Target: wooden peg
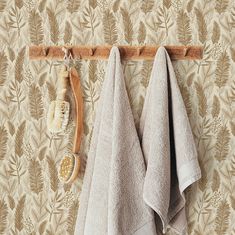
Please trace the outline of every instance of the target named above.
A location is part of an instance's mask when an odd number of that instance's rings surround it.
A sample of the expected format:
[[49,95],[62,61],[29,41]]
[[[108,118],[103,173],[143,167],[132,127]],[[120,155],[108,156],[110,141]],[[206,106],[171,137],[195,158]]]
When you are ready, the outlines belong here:
[[43,47],[43,53],[46,58],[49,53],[50,47]]
[[68,55],[70,59],[74,59],[74,57],[73,48],[69,48],[68,51]]
[[89,55],[92,56],[93,56],[94,53],[93,48],[89,48]]
[[143,50],[143,47],[138,47],[137,50],[137,56],[140,56]]
[[[92,46],[76,45],[71,48],[71,52],[74,59],[102,60],[107,60],[109,57],[110,51],[112,47],[111,45],[100,45]],[[139,46],[120,45],[118,47],[122,53],[122,60],[153,60],[159,47],[158,45],[152,46],[151,45]],[[180,45],[174,46],[175,45],[167,46],[166,44],[165,48],[168,52],[172,60],[195,60],[202,59],[203,51],[203,46],[184,46]],[[46,52],[43,51],[43,46],[30,46],[29,53],[30,59],[52,59],[56,60],[63,59],[64,53],[61,52],[61,46],[46,46]],[[44,55],[47,54],[47,56]]]
[[185,47],[184,50],[184,57],[186,57],[188,52],[188,47]]

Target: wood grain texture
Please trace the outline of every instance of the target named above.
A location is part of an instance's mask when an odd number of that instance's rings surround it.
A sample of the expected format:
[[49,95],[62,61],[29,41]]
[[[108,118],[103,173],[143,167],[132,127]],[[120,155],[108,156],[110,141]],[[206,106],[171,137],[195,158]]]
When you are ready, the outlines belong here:
[[73,94],[75,99],[76,113],[76,128],[75,132],[74,141],[73,151],[74,153],[78,153],[80,149],[81,142],[83,130],[83,102],[81,84],[80,79],[78,74],[75,68],[71,68],[70,75],[70,82]]
[[[67,47],[70,51],[74,59],[78,59],[78,58],[82,59],[93,60],[107,60],[112,47],[110,44],[106,46],[79,46]],[[153,60],[159,46],[118,46],[122,59],[127,60]],[[170,46],[165,46],[165,47],[169,54],[172,60],[193,60],[202,59],[203,49],[201,46]],[[63,59],[64,53],[62,50],[62,46],[53,46],[49,47],[43,46],[30,46],[29,49],[29,58],[35,60],[52,59],[56,60]]]

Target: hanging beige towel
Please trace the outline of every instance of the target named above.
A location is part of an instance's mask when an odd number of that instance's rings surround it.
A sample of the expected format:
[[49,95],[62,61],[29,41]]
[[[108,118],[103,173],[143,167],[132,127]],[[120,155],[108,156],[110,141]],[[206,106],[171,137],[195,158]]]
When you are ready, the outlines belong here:
[[143,187],[146,170],[141,148],[128,98],[120,60],[120,55],[117,47],[113,47],[110,53],[108,64],[108,68],[102,89],[101,95],[95,121],[93,135],[89,152],[83,186],[80,198],[80,206],[77,217],[75,235],[156,235],[155,223],[153,210],[144,203],[143,196]]
[[172,227],[180,234],[186,234],[187,223],[185,213],[185,203],[184,192],[185,188],[200,178],[201,174],[197,158],[197,154],[192,134],[182,98],[177,83],[171,62],[164,48],[159,48],[155,60],[140,122],[140,135],[143,153],[139,142],[125,86],[118,48],[114,47],[111,51],[109,60],[107,74],[103,85],[95,122],[93,134],[80,201],[80,205],[76,225],[76,235],[150,235],[161,234],[160,229],[165,233],[168,226]]
[[144,192],[143,194],[144,200],[156,213],[156,227],[162,229],[165,234],[167,227],[171,227],[180,234],[187,234],[187,223],[185,213],[185,202],[184,191],[189,185],[201,178],[201,173],[197,157],[197,152],[183,100],[181,95],[170,59],[164,47],[160,47],[155,57],[153,67],[142,113],[140,121],[139,135],[141,140],[142,149],[147,167],[144,185]]

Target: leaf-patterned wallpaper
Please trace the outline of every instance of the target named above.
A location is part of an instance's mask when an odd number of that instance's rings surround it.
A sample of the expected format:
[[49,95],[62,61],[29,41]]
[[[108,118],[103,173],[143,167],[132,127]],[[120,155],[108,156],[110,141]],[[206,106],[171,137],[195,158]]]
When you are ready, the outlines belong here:
[[[74,227],[79,206],[79,193],[81,189],[87,154],[91,137],[95,111],[105,73],[106,61],[73,61],[72,64],[77,68],[82,80],[85,108],[84,133],[81,153],[82,159],[82,169],[78,180],[73,185],[64,185],[59,182],[57,174],[59,161],[65,153],[70,152],[73,144],[74,118],[74,111],[72,110],[68,127],[64,134],[54,135],[47,130],[46,117],[49,103],[56,98],[57,73],[61,61],[29,61],[27,46],[34,44],[58,45],[93,44],[129,44],[133,45],[156,44],[200,44],[204,46],[204,56],[202,61],[175,61],[174,67],[190,120],[199,154],[200,165],[202,170],[202,179],[187,190],[187,214],[190,235],[235,235],[235,156],[234,152],[235,148],[235,65],[235,2],[231,0],[144,0],[29,0],[0,0],[0,148],[0,234],[10,234],[55,235],[74,234]],[[137,127],[153,62],[142,61],[138,62],[122,61],[131,103]],[[74,104],[70,91],[66,97]],[[169,231],[169,235],[175,232]]]

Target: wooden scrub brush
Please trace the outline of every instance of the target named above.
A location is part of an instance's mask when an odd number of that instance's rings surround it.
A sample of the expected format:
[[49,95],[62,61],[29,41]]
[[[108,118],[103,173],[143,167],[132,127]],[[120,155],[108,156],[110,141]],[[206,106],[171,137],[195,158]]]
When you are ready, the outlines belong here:
[[69,72],[66,66],[64,65],[63,65],[59,74],[58,89],[58,94],[56,98],[56,100],[52,101],[49,107],[47,119],[47,126],[50,132],[54,133],[58,133],[63,131],[65,130],[68,123],[69,115],[69,110],[70,106],[69,102],[65,102],[65,96],[67,89],[68,82],[69,76]]
[[80,157],[76,154],[79,152],[80,148],[83,130],[83,106],[82,91],[80,81],[80,79],[77,72],[75,68],[71,68],[69,72],[69,77],[70,83],[74,97],[75,97],[76,117],[76,127],[74,140],[73,153],[75,154],[66,154],[62,159],[60,165],[59,174],[59,178],[61,182],[66,183],[72,183],[77,176],[79,172],[80,166]]
[[59,178],[61,182],[66,183],[71,183],[74,181],[78,174],[80,167],[80,158],[76,156],[73,154],[68,154],[63,157],[60,163],[59,174]]

